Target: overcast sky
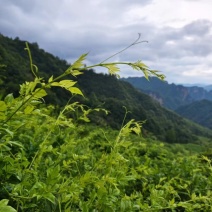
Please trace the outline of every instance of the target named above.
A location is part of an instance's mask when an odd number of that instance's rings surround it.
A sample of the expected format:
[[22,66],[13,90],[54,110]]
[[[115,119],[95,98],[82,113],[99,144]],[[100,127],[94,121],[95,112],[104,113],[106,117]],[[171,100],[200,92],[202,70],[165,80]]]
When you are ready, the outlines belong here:
[[[141,33],[141,40],[147,40],[149,43],[144,43],[134,46],[122,53],[112,59],[114,61],[129,61],[133,62],[141,60],[152,69],[157,69],[166,75],[166,80],[170,83],[191,83],[212,84],[212,0],[89,0],[6,0],[0,0],[0,33],[6,36],[14,38],[18,37],[22,40],[26,40],[32,42],[37,42],[40,47],[49,52],[71,63],[82,54],[89,52],[86,63],[89,65],[94,63],[98,63],[129,45],[138,38],[138,33]],[[143,76],[138,72],[134,71],[129,68],[122,67],[122,76]]]

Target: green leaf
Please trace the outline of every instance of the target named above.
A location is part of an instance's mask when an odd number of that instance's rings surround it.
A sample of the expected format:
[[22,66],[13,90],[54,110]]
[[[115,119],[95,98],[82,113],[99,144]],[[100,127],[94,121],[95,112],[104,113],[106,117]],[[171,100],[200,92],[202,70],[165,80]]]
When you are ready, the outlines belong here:
[[109,111],[103,108],[96,108],[92,110],[99,112],[101,111],[104,112],[107,116],[109,113]]
[[36,77],[33,82],[26,82],[25,89],[26,89],[25,94],[26,95],[30,94],[34,91],[36,86],[38,86],[36,85],[41,82],[39,81],[42,80]]
[[175,206],[175,199],[173,197],[173,199],[169,201],[169,205],[171,206]]
[[153,75],[160,79],[160,80],[164,80],[165,79],[165,75],[157,73],[160,71],[154,70],[150,70],[148,71],[152,74],[150,75]]
[[131,128],[133,132],[135,132],[138,136],[141,132],[141,125],[140,127],[139,123],[135,123],[134,122],[135,126]]
[[14,133],[8,129],[4,128],[0,128],[0,131],[2,131],[7,134],[11,136],[12,138],[14,134]]
[[19,143],[14,141],[10,141],[9,144],[18,146],[22,148],[24,148],[24,146],[23,145]]
[[82,74],[82,73],[79,69],[83,68],[84,65],[83,62],[85,59],[87,55],[88,54],[85,54],[81,55],[66,71],[65,72],[66,74],[70,74],[74,76],[76,76]]
[[142,70],[144,74],[144,76],[148,81],[149,79],[149,75],[147,70],[145,69]]
[[0,101],[0,111],[3,111],[1,112],[6,111],[7,107],[4,101]]
[[116,66],[118,65],[112,64],[107,64],[109,65],[104,65],[104,67],[108,69],[108,70],[111,75],[114,75],[118,77],[120,76],[116,73],[120,71],[119,67]]
[[70,80],[63,80],[59,82],[54,82],[50,85],[55,86],[56,86],[68,89],[76,84],[76,81]]
[[140,61],[134,62],[136,63],[131,63],[129,64],[133,69],[142,71],[146,79],[149,80],[150,71],[148,67],[149,66],[147,66],[139,60]]
[[11,94],[8,94],[4,99],[4,100],[6,104],[11,103],[14,99],[12,92]]
[[6,115],[2,112],[0,112],[0,120],[5,120],[6,119]]
[[55,196],[51,193],[46,193],[42,196],[47,199],[54,204],[55,204]]
[[0,212],[17,212],[15,209],[10,206],[3,206],[1,207],[0,205]]
[[46,173],[47,171],[47,178],[52,179],[60,177],[59,176],[60,170],[60,166],[58,165],[52,168],[47,169]]
[[30,113],[34,110],[34,106],[30,105],[28,105],[24,110],[24,112],[27,116],[27,114],[32,114]]
[[90,120],[87,116],[84,116],[80,117],[80,120],[82,120],[86,122],[90,122]]
[[0,207],[5,206],[8,204],[9,200],[5,199],[2,199],[0,202]]
[[197,196],[196,195],[195,193],[192,193],[191,198],[193,200],[195,200]]
[[81,55],[72,65],[71,68],[74,69],[78,69],[84,66],[83,61],[87,58],[85,57],[89,54],[85,54]]
[[38,98],[42,98],[47,95],[46,91],[43,89],[36,89],[34,93],[34,95],[35,93],[34,98],[40,99]]
[[80,75],[83,74],[83,73],[77,70],[72,70],[71,74],[74,76]]
[[141,69],[148,69],[148,66],[143,63],[139,60],[134,64]]
[[53,76],[51,76],[48,81],[49,83],[53,81]]
[[17,212],[15,209],[10,206],[7,205],[9,201],[10,200],[4,199],[3,198],[0,202],[0,212]]
[[76,87],[72,87],[68,89],[72,94],[77,94],[83,96],[84,96],[80,89]]

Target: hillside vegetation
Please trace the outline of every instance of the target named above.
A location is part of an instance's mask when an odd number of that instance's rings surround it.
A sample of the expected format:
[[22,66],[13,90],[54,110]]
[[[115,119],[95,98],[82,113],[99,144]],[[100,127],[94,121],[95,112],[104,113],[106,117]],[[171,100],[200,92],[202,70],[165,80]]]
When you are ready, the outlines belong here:
[[82,101],[87,105],[92,107],[101,106],[107,109],[111,112],[104,120],[112,127],[119,128],[123,120],[125,110],[124,105],[130,112],[128,115],[128,120],[133,119],[140,121],[147,120],[143,126],[144,130],[155,135],[159,139],[169,142],[177,142],[179,143],[194,142],[197,140],[197,136],[202,136],[211,137],[211,131],[199,126],[183,118],[175,113],[160,106],[160,104],[147,95],[139,91],[134,88],[128,83],[119,80],[112,76],[100,74],[97,74],[91,71],[83,73],[85,74],[79,76],[78,81],[79,86],[85,94],[88,99],[87,101]]
[[128,82],[138,89],[141,90],[147,94],[160,103],[161,105],[174,111],[180,115],[188,119],[205,127],[212,129],[212,123],[211,125],[212,115],[211,111],[212,97],[212,91],[208,90],[208,91],[204,88],[196,86],[187,87],[180,85],[170,84],[167,82],[162,81],[152,76],[148,82],[144,77],[130,77],[123,80]]
[[176,110],[177,113],[191,120],[200,124],[201,125],[209,128],[212,129],[212,101],[206,100],[200,100],[202,101],[198,101],[191,103],[191,104],[180,107]]
[[[0,62],[7,66],[1,71],[0,92],[2,96],[4,96],[9,93],[13,93],[16,96],[18,96],[19,88],[20,88],[20,84],[28,80],[28,81],[33,79],[33,75],[30,71],[30,64],[27,52],[25,49],[25,41],[19,40],[19,38],[11,39],[0,34]],[[29,44],[31,51],[32,57],[34,62],[39,68],[39,73],[40,77],[44,77],[46,79],[55,74],[59,75],[63,73],[68,67],[67,62],[56,57],[51,54],[46,52],[42,49],[40,49],[37,43],[31,43]],[[56,98],[55,101],[65,104],[66,100],[63,99],[64,96],[63,93],[58,90],[59,93]]]
[[[3,93],[0,102],[0,211],[9,212],[62,212],[95,211],[110,212],[114,211],[129,212],[137,212],[142,211],[155,212],[183,211],[187,212],[194,211],[210,212],[212,208],[212,167],[211,142],[203,137],[200,144],[169,144],[155,140],[151,137],[145,138],[141,136],[142,123],[134,120],[124,121],[119,130],[112,129],[108,126],[99,126],[91,124],[89,119],[98,117],[94,112],[101,112],[108,113],[104,109],[98,108],[91,109],[78,101],[72,101],[75,97],[83,95],[81,90],[76,86],[76,82],[79,77],[79,84],[83,82],[83,77],[78,76],[85,71],[83,63],[87,55],[83,55],[69,67],[60,73],[46,79],[39,77],[38,64],[32,64],[30,48],[26,43],[26,49],[30,59],[31,75],[32,79],[20,84],[20,88],[15,97],[12,93],[6,94],[7,88],[2,87]],[[44,98],[53,94],[55,86],[62,91],[66,90],[72,98],[58,108],[58,104],[46,104]],[[116,82],[118,79],[102,75],[97,75],[93,72],[89,71],[84,73],[100,79],[107,79]],[[92,102],[84,98],[79,99],[95,105],[99,96]],[[131,86],[126,83],[118,84],[128,90]],[[70,75],[74,76],[75,81],[65,78]],[[2,77],[3,84],[9,78]],[[4,57],[0,64],[2,72]],[[149,97],[143,94],[148,103]],[[20,77],[28,76],[27,72]],[[101,66],[108,66],[108,64],[101,64]],[[57,89],[55,97],[59,94]],[[126,96],[122,96],[124,101]]]

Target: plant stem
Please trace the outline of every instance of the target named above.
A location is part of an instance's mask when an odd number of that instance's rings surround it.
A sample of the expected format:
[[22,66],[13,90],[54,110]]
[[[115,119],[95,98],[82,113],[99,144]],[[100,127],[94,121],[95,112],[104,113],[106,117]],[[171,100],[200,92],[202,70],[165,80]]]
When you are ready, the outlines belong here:
[[140,32],[139,34],[138,32],[138,38],[132,43],[128,46],[118,52],[107,58],[101,62],[99,63],[102,64],[106,61],[121,53],[125,51],[129,48],[134,45],[138,45],[137,44],[145,42],[148,43],[148,41],[139,41],[141,36]]

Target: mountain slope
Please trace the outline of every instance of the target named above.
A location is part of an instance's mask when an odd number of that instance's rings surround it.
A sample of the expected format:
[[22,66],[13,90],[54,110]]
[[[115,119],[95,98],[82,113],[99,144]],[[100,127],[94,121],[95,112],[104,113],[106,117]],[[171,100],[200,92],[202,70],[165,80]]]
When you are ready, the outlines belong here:
[[[199,126],[160,106],[158,102],[154,100],[147,95],[137,90],[133,86],[126,82],[121,81],[112,76],[101,74],[96,74],[94,71],[90,70],[77,78],[78,82],[78,85],[85,95],[86,99],[78,97],[74,99],[91,107],[95,107],[100,106],[111,111],[111,113],[107,116],[100,114],[96,114],[91,117],[95,122],[97,124],[105,124],[116,128],[120,128],[126,113],[125,107],[130,111],[127,115],[128,120],[132,118],[139,121],[147,120],[143,126],[145,135],[152,134],[163,141],[172,142],[192,142],[199,136],[212,136],[212,132],[211,131]],[[29,69],[29,65],[27,53],[24,49],[25,47],[25,42],[18,39],[11,39],[0,35],[0,49],[1,63],[7,64],[6,72],[2,72],[5,77],[2,77],[2,81],[0,86],[0,90],[3,96],[9,92],[18,93],[19,84],[24,82],[24,81],[32,79]],[[47,79],[52,75],[57,76],[61,74],[68,66],[67,62],[52,55],[39,48],[37,44],[35,43],[29,45],[32,53],[34,64],[38,65],[40,76],[41,76]],[[60,89],[54,89],[54,92],[49,92],[50,95],[44,100],[49,103],[64,105],[71,96],[70,93]]]
[[[33,79],[33,76],[30,70],[30,67],[28,54],[25,48],[26,46],[25,41],[22,41],[17,38],[15,39],[11,39],[0,34],[0,63],[5,64],[6,66],[5,70],[0,72],[0,97],[5,95],[7,93],[14,93],[17,97],[19,89],[19,85],[27,80],[28,81]],[[37,65],[39,69],[39,76],[42,77],[47,78],[53,75],[57,76],[63,73],[63,72],[68,66],[67,62],[56,57],[46,52],[42,49],[39,49],[38,43],[29,43],[30,50],[32,55],[33,63]],[[57,98],[52,97],[50,101],[56,100],[56,104],[61,102],[64,103],[64,94],[69,92],[61,92],[58,88],[58,92],[60,92],[60,95],[57,95]]]
[[191,120],[201,125],[209,128],[212,129],[212,101],[206,100],[200,100],[202,101],[197,101],[188,105],[180,107],[176,111],[178,114]]
[[160,139],[165,141],[172,142],[187,142],[195,139],[195,135],[205,135],[210,136],[212,131],[208,131],[201,127],[183,118],[175,113],[160,106],[158,102],[154,100],[147,95],[135,89],[133,86],[126,82],[121,81],[112,76],[100,74],[97,74],[92,71],[89,71],[82,75],[78,78],[78,82],[79,86],[83,91],[88,98],[87,102],[83,102],[87,105],[94,107],[99,105],[103,105],[103,107],[111,111],[111,114],[106,117],[107,122],[114,127],[120,127],[123,120],[125,113],[125,109],[122,107],[124,106],[131,112],[127,115],[128,119],[143,120],[147,120],[143,126],[145,130],[152,133]]
[[209,86],[205,86],[204,89],[208,91],[212,91],[212,85],[207,85]]
[[127,78],[123,78],[123,80],[128,82],[132,84],[135,88],[139,89],[144,92],[151,96],[157,100],[164,106],[170,109],[175,110],[179,107],[190,103],[204,99],[212,100],[212,91],[208,91],[203,88],[195,86],[191,87],[187,87],[180,85],[170,84],[167,82],[161,81],[154,77],[151,77],[149,81],[148,81],[143,77],[131,77]]

